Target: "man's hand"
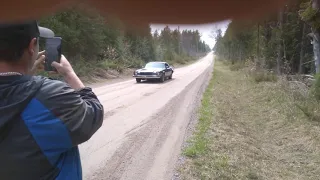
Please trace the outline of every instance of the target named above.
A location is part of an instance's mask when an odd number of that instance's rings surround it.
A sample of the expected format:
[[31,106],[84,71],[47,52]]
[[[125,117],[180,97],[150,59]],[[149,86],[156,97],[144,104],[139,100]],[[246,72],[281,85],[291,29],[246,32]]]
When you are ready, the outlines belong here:
[[32,70],[31,68],[30,74],[33,75],[38,71],[44,70],[45,57],[44,53],[45,55],[45,51],[42,51],[38,53],[38,56],[36,60],[33,65]]
[[85,87],[84,85],[74,71],[71,65],[67,59],[66,59],[64,55],[61,55],[60,63],[57,62],[53,62],[52,65],[57,70],[59,74],[63,76],[66,82],[74,89],[80,89]]
[[64,55],[61,55],[60,63],[54,61],[53,63],[52,61],[52,66],[57,70],[59,74],[63,76],[63,77],[68,76],[68,74],[74,73],[74,71],[71,65],[67,59],[66,59]]

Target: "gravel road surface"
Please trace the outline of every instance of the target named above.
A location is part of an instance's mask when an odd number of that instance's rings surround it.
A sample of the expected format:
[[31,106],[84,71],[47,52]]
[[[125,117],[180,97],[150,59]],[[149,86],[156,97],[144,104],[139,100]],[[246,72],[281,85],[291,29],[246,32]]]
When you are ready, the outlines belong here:
[[94,88],[94,92],[97,94],[105,109],[105,115],[104,124],[90,140],[80,146],[80,150],[83,169],[84,180],[161,180],[171,179],[174,171],[174,167],[179,156],[186,132],[189,124],[195,117],[195,110],[199,103],[202,94],[211,75],[213,63],[213,54],[211,53],[193,64],[182,68],[175,69],[172,80],[168,80],[163,83],[149,82],[145,82],[138,84],[133,80],[126,81]]

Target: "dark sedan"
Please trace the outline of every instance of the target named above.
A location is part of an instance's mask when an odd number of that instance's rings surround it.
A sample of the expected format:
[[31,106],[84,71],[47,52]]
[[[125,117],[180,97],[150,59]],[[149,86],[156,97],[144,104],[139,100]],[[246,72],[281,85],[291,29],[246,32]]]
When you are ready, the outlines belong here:
[[137,79],[135,80],[139,83],[143,80],[156,79],[160,81],[160,82],[164,82],[167,79],[172,79],[172,76],[174,71],[173,69],[168,63],[164,62],[150,62],[146,64],[144,68],[134,71],[134,73],[133,77]]

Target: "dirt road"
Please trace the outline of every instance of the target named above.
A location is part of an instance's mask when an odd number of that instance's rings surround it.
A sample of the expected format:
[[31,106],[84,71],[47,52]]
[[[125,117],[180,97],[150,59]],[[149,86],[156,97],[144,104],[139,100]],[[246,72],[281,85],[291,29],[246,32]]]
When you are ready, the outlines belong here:
[[211,75],[213,60],[213,56],[211,53],[192,65],[177,69],[173,75],[173,79],[164,83],[144,83],[138,84],[133,80],[118,83],[99,87],[94,89],[105,109],[105,120],[103,125],[95,135],[87,142],[80,146],[80,150],[83,168],[83,173],[84,179],[133,180],[161,180],[170,179],[172,175],[175,163],[179,155],[181,147],[188,125],[195,117],[195,108],[199,103],[201,95]]

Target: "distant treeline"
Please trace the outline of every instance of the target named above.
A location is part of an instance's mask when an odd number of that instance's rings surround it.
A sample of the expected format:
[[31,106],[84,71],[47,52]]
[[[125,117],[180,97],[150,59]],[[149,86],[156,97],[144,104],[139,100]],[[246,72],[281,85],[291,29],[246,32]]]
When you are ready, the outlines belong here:
[[75,7],[45,18],[40,21],[40,25],[49,27],[55,31],[56,35],[63,37],[63,53],[72,61],[76,61],[75,65],[79,74],[84,75],[98,68],[108,69],[109,68],[120,70],[124,68],[132,68],[139,67],[143,64],[149,61],[167,61],[173,64],[177,63],[181,64],[185,63],[189,60],[193,59],[210,51],[209,46],[200,39],[200,34],[196,29],[195,31],[185,30],[181,32],[176,29],[172,31],[169,27],[165,27],[161,32],[157,31],[152,35],[150,25],[140,26],[138,30],[132,30],[128,28],[123,28],[125,25],[115,18],[102,18],[96,11],[91,9],[86,11],[81,10]]

